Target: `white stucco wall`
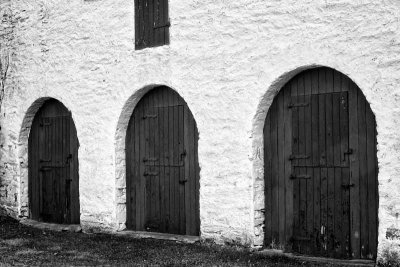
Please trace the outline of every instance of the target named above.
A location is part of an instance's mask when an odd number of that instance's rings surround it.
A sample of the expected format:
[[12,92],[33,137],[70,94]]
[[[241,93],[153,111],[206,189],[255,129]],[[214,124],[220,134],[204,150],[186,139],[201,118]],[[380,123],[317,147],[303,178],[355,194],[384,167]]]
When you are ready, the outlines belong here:
[[2,206],[16,215],[27,215],[27,172],[26,149],[31,117],[44,98],[51,97],[58,99],[72,112],[80,142],[79,159],[81,219],[83,227],[113,230],[123,229],[125,217],[124,200],[124,167],[123,138],[127,120],[139,98],[153,85],[160,84],[173,88],[185,99],[194,116],[199,130],[200,198],[201,236],[220,242],[234,242],[246,245],[260,246],[263,240],[263,166],[262,128],[266,114],[274,96],[284,83],[301,70],[314,66],[329,66],[349,76],[363,91],[376,116],[378,135],[379,187],[379,248],[380,254],[387,244],[399,241],[386,239],[387,229],[399,229],[400,199],[400,89],[400,1],[350,0],[313,1],[309,0],[268,1],[256,0],[219,1],[207,0],[170,1],[170,46],[134,51],[134,1],[104,0],[100,1],[12,0],[11,7],[15,23],[11,72],[6,88],[6,97],[1,108],[1,156],[0,161],[1,185],[0,190]]

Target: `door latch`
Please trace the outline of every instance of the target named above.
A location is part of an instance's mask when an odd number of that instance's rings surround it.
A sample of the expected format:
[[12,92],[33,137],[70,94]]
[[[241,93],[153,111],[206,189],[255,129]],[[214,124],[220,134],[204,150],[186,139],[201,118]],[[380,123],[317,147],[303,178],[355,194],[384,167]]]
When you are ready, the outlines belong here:
[[66,159],[66,164],[70,164],[70,163],[72,159],[72,154],[69,154]]
[[185,179],[182,179],[184,180],[180,180],[179,182],[182,186],[184,184],[189,180]]
[[343,161],[346,161],[346,155],[350,155],[354,153],[353,149],[349,148],[347,151],[343,152],[344,158],[343,156]]
[[342,188],[345,189],[350,189],[351,187],[355,187],[355,184],[353,183],[349,184],[342,184]]

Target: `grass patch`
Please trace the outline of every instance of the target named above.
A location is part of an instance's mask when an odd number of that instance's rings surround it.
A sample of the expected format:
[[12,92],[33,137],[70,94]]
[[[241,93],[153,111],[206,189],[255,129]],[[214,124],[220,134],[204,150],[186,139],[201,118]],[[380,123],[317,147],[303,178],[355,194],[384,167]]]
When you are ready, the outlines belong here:
[[147,265],[170,266],[289,266],[333,266],[324,264],[319,264],[277,257],[268,257],[263,255],[252,253],[246,249],[238,247],[223,247],[208,243],[184,244],[172,241],[167,241],[147,239],[134,239],[129,237],[104,234],[90,234],[46,231],[22,225],[17,221],[8,217],[0,217],[0,265],[48,265],[52,266],[67,265],[71,266],[98,265],[121,265],[140,266]]

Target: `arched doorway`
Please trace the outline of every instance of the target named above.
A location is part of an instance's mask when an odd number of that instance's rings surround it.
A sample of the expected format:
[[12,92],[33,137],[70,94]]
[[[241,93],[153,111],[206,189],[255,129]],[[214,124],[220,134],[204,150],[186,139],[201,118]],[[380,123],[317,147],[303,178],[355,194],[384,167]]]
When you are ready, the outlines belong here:
[[369,259],[376,258],[377,250],[378,198],[377,185],[376,128],[375,117],[361,90],[346,76],[330,68],[318,68],[302,72],[287,83],[275,98],[268,112],[264,127],[265,219],[265,246],[277,246],[286,250],[310,255],[340,258]]
[[127,228],[138,231],[146,231],[199,236],[200,221],[199,216],[199,170],[197,150],[198,138],[197,127],[193,116],[184,100],[174,91],[167,87],[162,86],[151,90],[137,104],[129,122],[126,137],[126,159],[127,207]]
[[29,139],[28,153],[29,165],[29,196],[30,218],[35,220],[53,223],[70,224],[78,224],[80,220],[79,193],[78,154],[78,147],[79,145],[75,126],[70,113],[64,105],[55,99],[51,99],[46,101],[36,114],[32,123]]

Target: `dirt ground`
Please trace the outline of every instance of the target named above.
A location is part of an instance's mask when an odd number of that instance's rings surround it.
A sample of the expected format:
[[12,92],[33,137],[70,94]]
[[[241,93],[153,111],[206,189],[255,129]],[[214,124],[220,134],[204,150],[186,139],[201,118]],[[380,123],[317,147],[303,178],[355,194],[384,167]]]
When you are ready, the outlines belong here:
[[217,245],[205,243],[186,244],[170,241],[164,241],[149,239],[136,239],[128,237],[105,234],[91,234],[45,231],[25,226],[15,220],[8,217],[0,216],[0,265],[36,266],[40,265],[63,266],[101,265],[158,266],[333,266],[324,264],[318,264],[277,257],[269,257],[251,252],[243,248],[231,247],[222,247]]

